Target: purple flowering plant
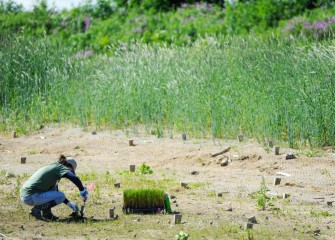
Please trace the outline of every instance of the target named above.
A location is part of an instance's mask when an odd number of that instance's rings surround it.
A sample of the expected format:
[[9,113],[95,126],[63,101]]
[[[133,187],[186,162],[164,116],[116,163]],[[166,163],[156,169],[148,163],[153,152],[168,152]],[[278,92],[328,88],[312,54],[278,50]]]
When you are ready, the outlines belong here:
[[318,20],[314,22],[311,22],[301,18],[295,18],[287,22],[286,26],[282,29],[282,33],[286,35],[289,34],[289,35],[298,36],[303,36],[315,39],[319,39],[319,40],[328,38],[333,37],[333,35],[335,27],[335,16],[330,18],[322,19]]

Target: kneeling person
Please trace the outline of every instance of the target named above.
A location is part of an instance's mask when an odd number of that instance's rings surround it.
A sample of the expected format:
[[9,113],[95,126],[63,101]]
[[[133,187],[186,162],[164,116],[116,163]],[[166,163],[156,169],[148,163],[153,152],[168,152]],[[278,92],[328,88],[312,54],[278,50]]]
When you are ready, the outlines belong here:
[[53,163],[41,168],[36,172],[25,182],[20,190],[20,198],[23,203],[30,206],[34,206],[31,210],[30,214],[39,220],[45,219],[48,220],[54,220],[59,219],[51,213],[51,208],[62,203],[62,202],[71,208],[73,212],[78,212],[78,206],[74,203],[68,200],[63,192],[58,191],[58,183],[61,178],[67,178],[79,188],[81,198],[85,201],[88,199],[89,194],[79,178],[75,175],[75,171],[77,164],[75,160],[71,158],[66,158],[63,154],[59,158],[58,162]]

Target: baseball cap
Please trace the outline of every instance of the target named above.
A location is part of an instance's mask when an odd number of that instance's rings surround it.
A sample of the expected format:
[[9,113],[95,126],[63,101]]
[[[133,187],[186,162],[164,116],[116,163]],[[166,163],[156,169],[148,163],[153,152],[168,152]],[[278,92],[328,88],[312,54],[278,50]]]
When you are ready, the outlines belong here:
[[73,168],[73,172],[75,172],[77,166],[77,162],[72,158],[67,157],[66,160],[72,167]]

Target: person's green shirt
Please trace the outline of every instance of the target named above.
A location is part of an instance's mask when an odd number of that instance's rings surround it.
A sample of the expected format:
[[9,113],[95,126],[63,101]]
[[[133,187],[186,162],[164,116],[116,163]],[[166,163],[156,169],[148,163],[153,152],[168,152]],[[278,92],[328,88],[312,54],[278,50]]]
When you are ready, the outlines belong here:
[[40,193],[49,191],[53,188],[63,175],[70,171],[71,170],[67,167],[59,163],[52,163],[48,165],[44,167],[43,167],[36,172],[25,182],[20,190],[20,196],[25,197],[36,193]]

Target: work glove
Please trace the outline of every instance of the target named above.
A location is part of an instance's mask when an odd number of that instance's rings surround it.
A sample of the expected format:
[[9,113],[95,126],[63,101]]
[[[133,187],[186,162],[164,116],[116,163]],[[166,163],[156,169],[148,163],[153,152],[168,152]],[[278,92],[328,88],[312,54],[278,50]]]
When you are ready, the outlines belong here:
[[80,191],[80,195],[81,197],[84,201],[88,200],[89,196],[89,193],[87,189],[85,187],[83,191]]
[[78,212],[79,210],[78,206],[74,203],[69,201],[67,204],[67,206],[69,206],[72,210],[74,212]]

